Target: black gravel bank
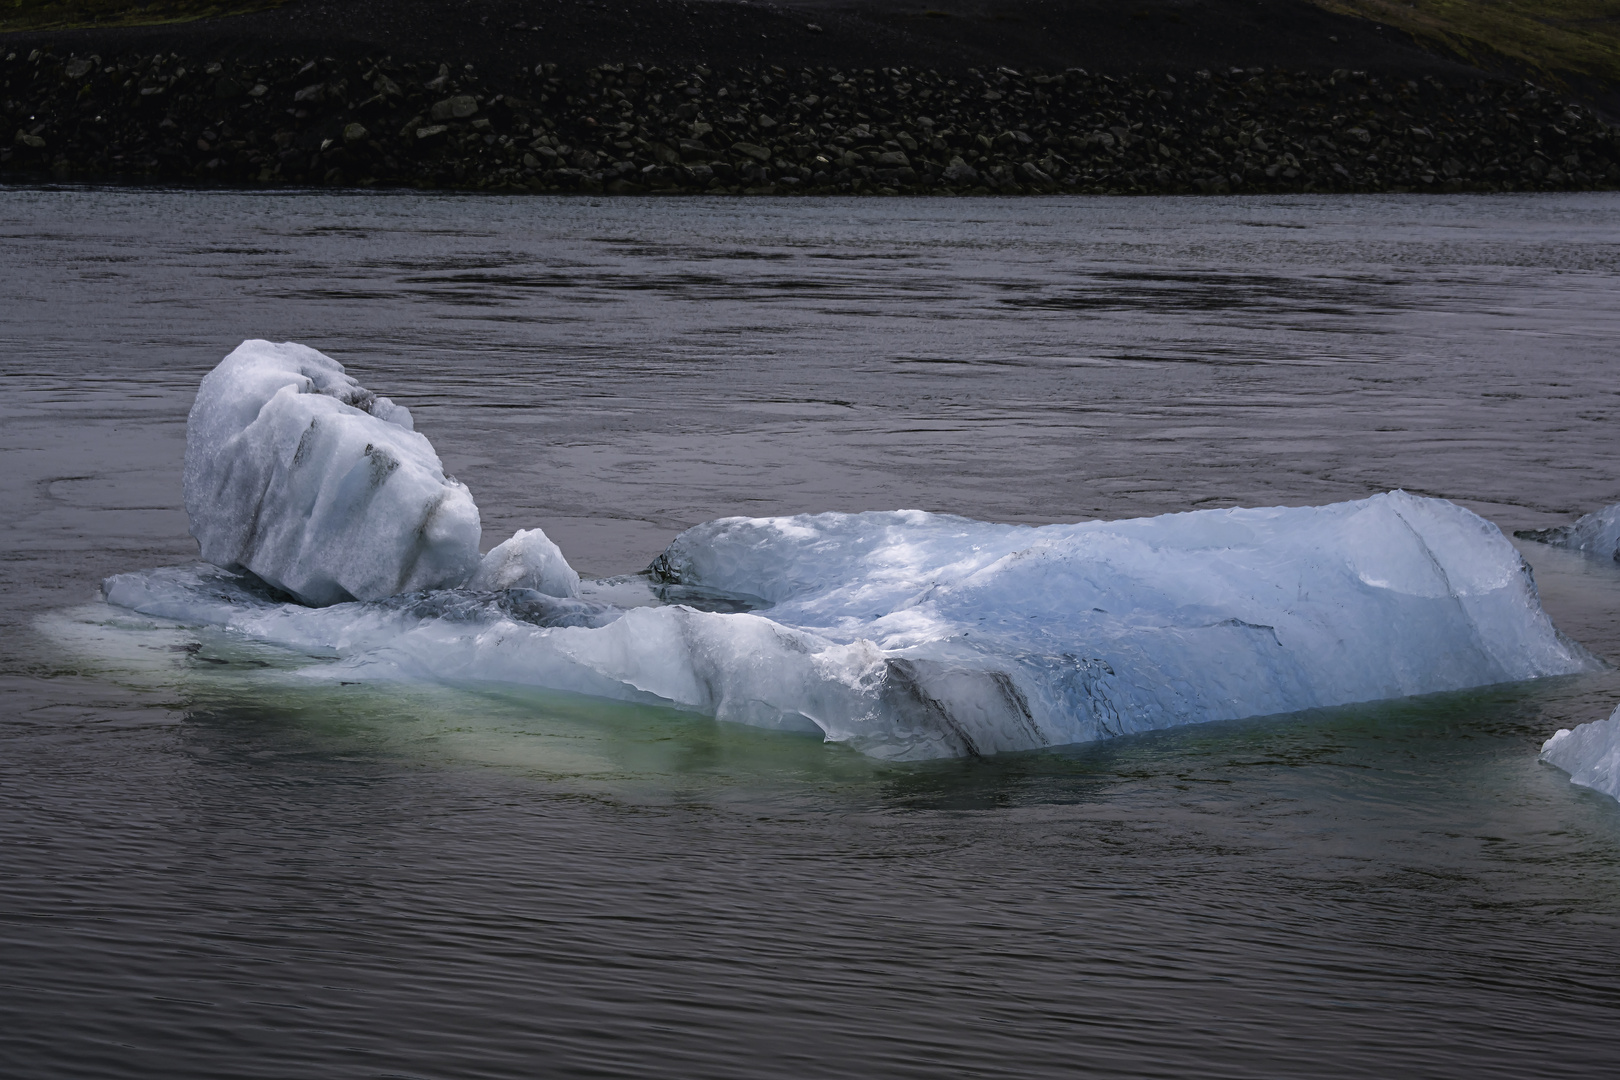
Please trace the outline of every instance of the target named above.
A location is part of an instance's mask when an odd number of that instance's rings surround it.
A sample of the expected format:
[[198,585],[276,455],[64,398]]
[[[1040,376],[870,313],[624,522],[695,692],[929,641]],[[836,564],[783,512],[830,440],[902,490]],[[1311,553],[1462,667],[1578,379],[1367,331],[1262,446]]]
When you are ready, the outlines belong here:
[[530,191],[792,193],[1084,193],[1561,190],[1620,187],[1620,138],[1585,108],[1522,82],[1253,67],[1107,75],[1078,68],[1051,70],[669,65],[606,65],[566,71],[551,62],[488,76],[468,64],[314,55],[256,60],[167,53],[106,55],[30,49],[0,60],[0,106],[9,135],[0,149],[0,178],[270,185],[385,185]]

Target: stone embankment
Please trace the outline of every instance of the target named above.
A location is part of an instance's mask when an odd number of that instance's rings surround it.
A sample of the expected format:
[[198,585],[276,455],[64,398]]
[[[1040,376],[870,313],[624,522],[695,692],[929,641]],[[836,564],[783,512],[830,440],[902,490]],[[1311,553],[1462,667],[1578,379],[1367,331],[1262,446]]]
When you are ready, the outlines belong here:
[[3,178],[253,185],[402,186],[559,192],[860,193],[1081,193],[1563,190],[1620,187],[1620,136],[1585,108],[1523,82],[1394,80],[1356,71],[1223,70],[1116,77],[1091,73],[994,70],[667,69],[620,64],[567,73],[543,61],[521,78],[488,83],[468,65],[312,58],[255,63],[179,55],[58,55],[36,52],[0,61]]

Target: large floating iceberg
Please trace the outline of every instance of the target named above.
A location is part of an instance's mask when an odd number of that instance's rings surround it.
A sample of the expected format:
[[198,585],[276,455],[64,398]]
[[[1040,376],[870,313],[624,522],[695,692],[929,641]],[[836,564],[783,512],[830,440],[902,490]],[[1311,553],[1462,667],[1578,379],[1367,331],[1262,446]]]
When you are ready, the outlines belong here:
[[315,677],[523,684],[698,710],[729,721],[816,732],[882,758],[915,759],[1031,749],[1177,725],[1448,690],[1580,671],[1591,660],[1550,626],[1523,560],[1494,526],[1452,503],[1397,492],[1327,507],[1215,510],[1136,520],[1033,527],[998,525],[916,511],[719,520],[681,534],[643,577],[582,584],[543,532],[521,533],[477,562],[477,510],[398,407],[371,395],[314,350],[250,341],[205,380],[188,436],[187,503],[209,567],[173,568],[108,578],[109,602],[185,623],[211,625],[331,658],[309,670]]
[[1620,707],[1608,719],[1579,725],[1573,729],[1560,729],[1542,745],[1541,758],[1568,773],[1572,783],[1591,788],[1616,799],[1620,799]]

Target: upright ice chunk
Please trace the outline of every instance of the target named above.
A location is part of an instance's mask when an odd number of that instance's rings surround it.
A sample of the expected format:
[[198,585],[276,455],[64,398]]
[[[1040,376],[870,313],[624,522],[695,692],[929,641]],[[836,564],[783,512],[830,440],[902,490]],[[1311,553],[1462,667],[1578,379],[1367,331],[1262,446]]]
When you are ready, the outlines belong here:
[[492,549],[483,559],[477,571],[468,583],[469,588],[488,591],[515,589],[527,589],[558,597],[575,597],[579,595],[580,577],[568,564],[559,548],[540,529],[520,530],[509,539]]
[[1544,530],[1523,530],[1515,534],[1522,538],[1535,540],[1620,561],[1620,504],[1615,504],[1583,516],[1571,525]]
[[1620,707],[1608,719],[1580,725],[1573,729],[1560,729],[1542,745],[1541,758],[1568,773],[1573,784],[1589,787],[1620,801]]
[[187,514],[204,558],[220,567],[245,569],[309,605],[324,605],[355,599],[376,599],[412,590],[461,585],[478,568],[479,514],[467,487],[447,476],[429,441],[414,431],[409,411],[361,387],[337,362],[301,344],[246,340],[203,379],[188,419],[184,485]]

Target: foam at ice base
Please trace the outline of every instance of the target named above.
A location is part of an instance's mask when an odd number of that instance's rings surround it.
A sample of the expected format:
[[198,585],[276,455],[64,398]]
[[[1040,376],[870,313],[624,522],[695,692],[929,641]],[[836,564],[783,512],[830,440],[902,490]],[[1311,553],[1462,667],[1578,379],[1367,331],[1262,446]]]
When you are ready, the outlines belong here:
[[687,597],[731,597],[733,611],[702,611],[686,604],[632,607],[523,594],[521,604],[478,592],[432,593],[315,611],[261,600],[236,605],[224,594],[239,585],[188,579],[186,570],[123,575],[106,583],[107,599],[151,614],[218,624],[299,649],[329,649],[340,661],[313,673],[342,680],[405,677],[530,684],[615,698],[672,704],[748,724],[815,731],[880,757],[910,759],[1028,749],[1171,726],[1463,688],[1583,670],[1591,659],[1556,633],[1540,607],[1526,566],[1496,527],[1451,503],[1396,493],[1326,507],[1215,510],[1128,521],[1032,527],[996,525],[912,511],[716,521],[681,534],[654,566],[655,575]]
[[246,569],[306,604],[321,605],[354,599],[376,599],[408,591],[459,585],[478,568],[479,515],[467,487],[447,476],[428,439],[414,431],[410,412],[360,386],[337,362],[303,345],[252,340],[243,343],[203,379],[188,419],[184,482],[186,510],[204,558],[220,567]]
[[1561,729],[1542,745],[1541,759],[1567,772],[1572,783],[1588,787],[1620,801],[1620,707],[1608,719],[1580,725],[1573,729]]

